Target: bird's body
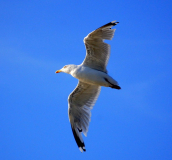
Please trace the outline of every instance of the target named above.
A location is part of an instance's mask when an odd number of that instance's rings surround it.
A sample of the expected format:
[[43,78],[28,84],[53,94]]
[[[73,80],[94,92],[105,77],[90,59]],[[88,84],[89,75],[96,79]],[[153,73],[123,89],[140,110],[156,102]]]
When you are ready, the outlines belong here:
[[115,30],[110,28],[118,23],[118,22],[113,21],[101,27],[87,35],[84,39],[85,44],[87,53],[85,58],[81,65],[66,65],[61,69],[56,71],[56,73],[62,72],[67,73],[78,79],[79,81],[77,86],[72,93],[68,96],[68,112],[69,120],[71,124],[72,131],[77,144],[81,152],[86,151],[84,142],[82,136],[82,132],[86,137],[88,130],[89,124],[91,116],[91,111],[99,95],[101,88],[101,86],[114,88],[117,89],[121,89],[116,80],[115,80],[110,76],[107,73],[106,67],[109,59],[110,53],[110,45],[104,43],[104,39],[111,40],[113,37]]
[[[98,70],[93,69],[83,65],[71,65],[69,66],[73,68],[69,74],[70,74],[74,77],[78,79],[79,81],[90,84],[91,85],[96,85],[100,86],[109,87],[112,85],[110,84],[117,85],[119,84],[111,77],[106,73]],[[109,81],[110,83],[107,82]]]

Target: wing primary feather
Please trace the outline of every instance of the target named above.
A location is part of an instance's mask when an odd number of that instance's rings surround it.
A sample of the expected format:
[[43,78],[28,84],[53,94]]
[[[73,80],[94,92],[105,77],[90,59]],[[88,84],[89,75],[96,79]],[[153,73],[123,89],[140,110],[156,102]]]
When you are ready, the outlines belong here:
[[[98,29],[101,28],[108,27],[109,26],[114,26],[118,24],[120,22],[113,21],[111,22],[110,22],[98,28]],[[112,27],[110,27],[110,28],[111,28]]]
[[79,129],[74,126],[71,125],[72,131],[76,142],[81,152],[86,151],[84,142],[83,141],[81,133],[83,131]]
[[68,111],[69,121],[70,121],[73,134],[75,140],[81,152],[86,151],[84,142],[82,136],[82,132],[86,137],[87,135],[88,130],[90,119],[91,121],[91,110],[97,99],[100,92],[101,88],[100,86],[92,85],[79,81],[78,85],[77,86],[71,94],[69,95],[68,100]]
[[120,22],[112,21],[102,26],[88,34],[84,39],[84,41],[86,48],[86,56],[83,62],[81,64],[91,68],[107,73],[106,67],[110,56],[110,45],[109,45],[103,41],[106,40],[112,40],[113,37],[116,29],[111,29],[111,28],[119,23]]

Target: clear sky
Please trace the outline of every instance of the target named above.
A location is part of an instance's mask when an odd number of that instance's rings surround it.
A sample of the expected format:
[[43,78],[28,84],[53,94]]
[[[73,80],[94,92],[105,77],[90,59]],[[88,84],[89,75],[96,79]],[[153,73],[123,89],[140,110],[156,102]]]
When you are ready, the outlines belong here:
[[[80,1],[54,0],[31,1],[26,0],[4,1],[0,1],[0,160],[66,160],[70,159],[81,160],[103,160],[107,159],[120,160],[172,160],[172,64],[172,0],[139,0],[128,1],[126,0],[108,0],[104,1],[96,0],[92,1],[84,0]],[[111,45],[111,55],[107,69],[112,77],[118,81],[122,89],[118,90],[103,87],[97,102],[92,111],[92,116],[88,134],[84,139],[87,151],[84,153],[80,153],[73,136],[68,118],[68,108],[67,97],[77,85],[77,80],[67,74],[55,74],[55,71],[62,68],[65,64],[80,64],[83,60],[85,56],[85,47],[82,39],[89,33],[99,27],[115,19],[120,22],[115,28],[117,29],[114,37],[112,41],[105,41]]]

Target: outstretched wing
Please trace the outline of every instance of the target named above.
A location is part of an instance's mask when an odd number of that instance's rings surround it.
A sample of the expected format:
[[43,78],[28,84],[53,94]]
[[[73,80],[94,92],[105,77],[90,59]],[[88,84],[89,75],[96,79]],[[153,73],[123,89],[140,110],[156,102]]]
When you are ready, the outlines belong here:
[[101,88],[100,86],[92,85],[79,81],[78,85],[77,86],[71,94],[69,95],[68,100],[68,112],[69,118],[71,125],[72,131],[77,144],[81,152],[86,151],[85,149],[85,145],[81,133],[83,132],[84,135],[87,136],[88,129],[91,116],[91,110],[97,99],[99,95]]
[[109,59],[110,53],[110,45],[106,43],[102,42],[104,41],[104,39],[110,40],[113,38],[114,34],[114,33],[116,29],[110,29],[114,26],[120,22],[118,22],[113,21],[97,29],[90,33],[84,38],[84,42],[86,47],[86,56],[82,64],[83,65],[87,66],[91,68],[105,72],[107,72],[106,69],[107,64]]

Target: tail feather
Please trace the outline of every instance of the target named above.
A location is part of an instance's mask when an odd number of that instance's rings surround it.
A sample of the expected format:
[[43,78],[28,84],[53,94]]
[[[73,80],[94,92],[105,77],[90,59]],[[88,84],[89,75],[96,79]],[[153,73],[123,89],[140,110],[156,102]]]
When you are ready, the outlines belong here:
[[109,84],[109,87],[116,89],[121,89],[121,88],[116,81],[116,84],[112,84],[107,78],[104,78],[106,82],[110,83]]
[[121,87],[117,85],[113,85],[109,87],[116,89],[121,89]]

